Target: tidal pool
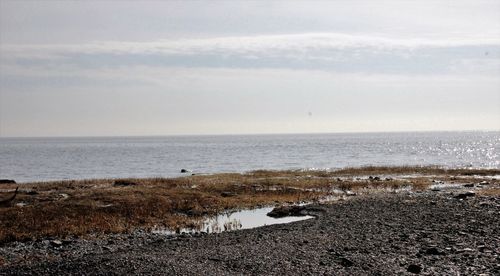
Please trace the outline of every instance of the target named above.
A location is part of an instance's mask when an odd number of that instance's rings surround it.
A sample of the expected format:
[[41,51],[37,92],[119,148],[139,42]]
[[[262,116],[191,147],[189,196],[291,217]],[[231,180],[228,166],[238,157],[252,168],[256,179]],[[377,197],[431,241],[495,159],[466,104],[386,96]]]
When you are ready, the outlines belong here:
[[220,232],[237,230],[254,228],[267,225],[288,223],[298,221],[314,218],[315,217],[307,215],[305,216],[292,216],[280,218],[273,218],[266,215],[275,207],[264,207],[255,209],[238,211],[219,215],[214,217],[210,217],[201,222],[199,226],[195,228],[185,228],[174,231],[161,228],[153,229],[152,233],[156,233],[170,235],[177,233],[195,233],[199,232],[212,233],[220,233]]

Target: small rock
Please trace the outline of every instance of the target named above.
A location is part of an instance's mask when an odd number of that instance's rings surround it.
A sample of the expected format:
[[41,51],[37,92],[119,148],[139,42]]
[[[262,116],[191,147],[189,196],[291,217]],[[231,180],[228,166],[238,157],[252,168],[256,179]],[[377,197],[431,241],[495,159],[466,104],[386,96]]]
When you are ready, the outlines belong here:
[[350,267],[354,265],[354,263],[350,260],[344,257],[343,257],[341,258],[340,259],[340,264],[344,267]]
[[461,193],[455,196],[455,198],[460,199],[466,199],[467,197],[471,197],[475,196],[475,193],[471,191],[467,191],[469,192]]
[[63,244],[63,242],[59,240],[52,240],[51,242],[50,240],[50,245],[54,247],[61,247]]
[[488,248],[484,245],[480,245],[482,246],[478,246],[477,249],[482,252],[486,250]]
[[186,173],[189,171],[186,169],[181,169],[180,172],[182,173]]
[[418,274],[422,271],[422,267],[420,265],[412,264],[408,266],[407,271],[411,273]]
[[469,187],[467,188],[474,187],[474,184],[470,183],[471,184],[464,184],[463,187]]
[[65,245],[67,245],[72,243],[75,241],[68,239],[64,239],[66,240],[62,240],[62,244]]
[[134,182],[129,180],[115,180],[114,182],[114,186],[117,187],[119,187],[134,186],[138,184]]
[[425,252],[425,254],[430,255],[445,255],[445,253],[438,250],[437,248],[433,247],[432,248],[428,248]]
[[222,192],[221,195],[223,197],[230,197],[235,196],[235,193],[229,192]]
[[11,179],[0,179],[0,184],[16,184],[16,181]]
[[303,216],[302,211],[306,209],[305,208],[304,206],[281,206],[273,209],[271,212],[267,213],[267,216],[275,218],[279,218],[289,216]]

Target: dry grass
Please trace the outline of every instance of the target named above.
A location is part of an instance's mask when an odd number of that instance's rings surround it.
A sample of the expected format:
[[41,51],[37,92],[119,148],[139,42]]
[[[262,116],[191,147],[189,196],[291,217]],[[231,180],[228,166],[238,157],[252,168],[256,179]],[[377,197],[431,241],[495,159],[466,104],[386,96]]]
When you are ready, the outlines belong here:
[[496,186],[497,187],[493,187],[481,190],[477,193],[480,195],[485,196],[500,197],[500,187]]
[[[332,172],[324,171],[256,171],[243,174],[228,174],[198,175],[180,178],[114,179],[106,179],[46,182],[19,184],[21,190],[14,203],[26,203],[24,207],[17,206],[0,209],[0,243],[19,240],[37,239],[49,236],[62,237],[73,235],[80,236],[92,233],[96,234],[117,233],[131,231],[137,228],[151,228],[155,226],[165,226],[173,229],[197,224],[202,216],[213,215],[225,210],[257,207],[265,205],[317,200],[330,193],[333,188],[345,191],[372,188],[397,189],[410,186],[414,189],[426,190],[431,183],[431,178],[424,175],[443,173],[443,178],[451,175],[469,175],[460,170],[446,170],[434,168],[400,167],[390,169],[386,167],[367,167],[365,168],[351,168]],[[383,179],[379,180],[357,179],[358,175],[395,174],[405,175],[411,173],[423,175],[409,179]],[[483,175],[486,170],[466,170],[474,175]],[[7,184],[0,186],[3,190],[14,189],[16,185]],[[498,170],[487,170],[491,174],[499,174]],[[0,193],[0,199],[5,197],[10,193]]]
[[52,236],[84,235],[91,233],[114,233],[130,231],[139,227],[152,227],[156,225],[163,225],[172,228],[189,226],[197,221],[202,215],[213,215],[228,209],[246,208],[269,204],[316,199],[323,193],[283,188],[271,190],[233,183],[230,177],[222,176],[193,177],[174,179],[127,179],[126,181],[135,184],[127,186],[115,186],[113,180],[75,181],[52,183],[22,184],[22,189],[36,191],[37,194],[20,193],[15,201],[26,203],[25,207],[0,208],[0,242],[31,239]]

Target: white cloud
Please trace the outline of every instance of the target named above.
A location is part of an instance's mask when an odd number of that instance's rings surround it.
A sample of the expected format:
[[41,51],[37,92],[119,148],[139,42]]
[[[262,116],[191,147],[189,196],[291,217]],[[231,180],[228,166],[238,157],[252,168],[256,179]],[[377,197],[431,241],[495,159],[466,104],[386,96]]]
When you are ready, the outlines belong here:
[[[500,83],[500,32],[499,1],[334,1],[317,3],[293,1],[249,2],[186,2],[158,1],[150,2],[78,1],[29,2],[0,0],[0,107],[3,135],[66,135],[139,134],[334,131],[429,129],[498,129],[498,107]],[[310,110],[315,116],[306,116]]]
[[317,69],[344,72],[391,73],[427,73],[468,72],[467,61],[473,59],[475,67],[484,73],[495,74],[500,70],[497,65],[500,58],[500,37],[492,36],[429,37],[410,38],[344,34],[340,33],[303,33],[298,34],[218,37],[214,38],[165,40],[143,42],[109,41],[78,44],[58,44],[30,46],[26,45],[1,45],[2,59],[0,63],[3,67],[42,68],[57,68],[63,71],[87,68],[148,66],[175,67],[277,68],[302,69]]
[[161,54],[169,55],[178,54],[188,55],[207,53],[215,53],[223,55],[238,54],[256,54],[269,52],[274,53],[300,52],[337,49],[342,50],[357,48],[367,48],[375,50],[412,50],[424,48],[439,48],[477,46],[500,46],[500,37],[496,36],[443,37],[399,38],[369,35],[356,35],[337,33],[304,33],[302,34],[264,35],[252,36],[241,36],[194,39],[161,40],[145,42],[111,41],[94,42],[82,44],[63,44],[27,45],[2,45],[1,49],[6,53],[26,56],[41,57],[48,54],[52,57],[61,54]]

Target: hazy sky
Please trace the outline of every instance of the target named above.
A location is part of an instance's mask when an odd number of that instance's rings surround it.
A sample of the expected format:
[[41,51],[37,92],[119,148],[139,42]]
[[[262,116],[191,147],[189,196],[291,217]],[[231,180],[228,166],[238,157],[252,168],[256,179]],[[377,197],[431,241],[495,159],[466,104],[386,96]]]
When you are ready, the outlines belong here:
[[74,136],[326,132],[430,130],[500,130],[500,1],[330,1],[326,2],[230,1],[225,2],[165,1],[12,1],[0,0],[0,136]]

